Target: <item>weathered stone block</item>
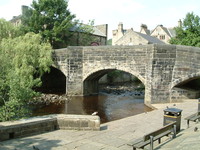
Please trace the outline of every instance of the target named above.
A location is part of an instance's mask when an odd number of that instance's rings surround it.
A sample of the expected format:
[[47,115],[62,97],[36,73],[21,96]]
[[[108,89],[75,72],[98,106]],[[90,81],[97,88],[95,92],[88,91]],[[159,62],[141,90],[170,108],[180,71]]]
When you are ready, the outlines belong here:
[[57,115],[49,115],[41,117],[34,117],[29,119],[10,122],[1,122],[0,125],[0,132],[1,136],[0,137],[0,141],[7,140],[14,138],[28,136],[35,134],[40,134],[40,133],[52,131],[57,129],[70,130],[100,130],[100,119],[98,116],[80,115],[70,115],[61,114]]

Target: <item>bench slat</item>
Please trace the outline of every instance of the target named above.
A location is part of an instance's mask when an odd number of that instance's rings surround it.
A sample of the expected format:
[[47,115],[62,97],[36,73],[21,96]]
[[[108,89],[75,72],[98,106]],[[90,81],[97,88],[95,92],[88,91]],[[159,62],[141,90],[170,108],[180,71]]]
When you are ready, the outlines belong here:
[[174,125],[177,123],[175,122],[171,122],[173,123],[168,124],[161,128],[146,135],[144,135],[143,139],[145,140],[143,141],[150,140],[150,136],[156,137],[157,136],[164,132],[169,131],[167,130],[172,130]]
[[196,112],[195,114],[193,114],[185,118],[185,120],[191,119],[192,118],[196,116],[197,116]]
[[200,118],[200,114],[199,116],[195,116],[189,120],[194,121],[195,121]]
[[141,138],[134,140],[134,141],[127,144],[127,145],[132,146],[138,143],[143,142],[143,138]]
[[[133,146],[133,147],[138,148],[142,148],[150,143],[150,140],[145,140],[147,141],[143,141],[134,145]],[[155,141],[165,136],[170,134],[171,132],[171,130],[167,130],[169,131],[166,131],[157,136],[156,135],[153,139],[153,141]]]
[[196,113],[191,115],[185,118],[186,121],[187,119],[187,125],[189,129],[189,122],[192,121],[194,122],[198,119],[200,119],[200,112],[198,112]]
[[[147,145],[150,144],[151,146],[151,150],[153,147],[153,142],[157,140],[158,140],[159,144],[160,143],[160,139],[165,136],[167,136],[171,133],[173,132],[174,134],[173,138],[174,137],[176,136],[176,122],[171,122],[173,123],[168,124],[161,128],[148,134],[144,135],[144,137],[134,141],[130,143],[128,143],[128,145],[133,147],[134,150],[137,148],[143,148]],[[151,138],[153,139],[150,139]]]

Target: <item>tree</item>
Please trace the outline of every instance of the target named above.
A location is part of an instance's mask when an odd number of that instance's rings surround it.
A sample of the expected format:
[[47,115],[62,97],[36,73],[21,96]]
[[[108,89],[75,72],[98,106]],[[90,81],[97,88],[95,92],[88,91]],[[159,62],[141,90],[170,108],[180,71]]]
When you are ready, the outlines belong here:
[[29,8],[22,17],[22,24],[26,26],[25,27],[26,32],[32,32],[41,34],[42,38],[49,41],[53,47],[54,48],[58,48],[66,46],[68,43],[68,39],[72,36],[72,32],[70,32],[70,28],[72,28],[77,22],[78,21],[74,21],[75,17],[75,15],[71,14],[69,10],[67,9],[68,5],[67,0],[40,0],[36,1],[34,0],[32,4],[32,8]]
[[11,23],[6,21],[7,20],[1,19],[0,20],[0,42],[1,42],[3,38],[10,38],[8,37],[13,38],[19,36],[21,33],[18,27],[14,27]]
[[[1,69],[0,76],[0,121],[4,121],[16,119],[26,116],[29,111],[27,103],[33,97],[39,94],[33,90],[33,88],[41,85],[41,81],[40,77],[44,72],[48,71],[49,67],[52,63],[51,52],[52,49],[49,43],[41,42],[41,36],[37,34],[31,33],[27,33],[26,35],[13,38],[11,38],[10,34],[7,36],[9,34],[1,34],[0,37],[1,41],[0,42],[0,71]],[[8,31],[5,33],[12,33],[14,27],[10,26],[10,31],[8,27]],[[1,23],[0,34],[5,28]],[[5,26],[9,23],[4,23]]]
[[112,45],[112,39],[108,39],[110,40],[107,40],[107,45]]
[[185,19],[183,21],[183,25],[175,28],[176,33],[176,37],[172,38],[170,41],[171,44],[184,45],[200,47],[200,20],[199,16],[195,15],[192,11],[192,13],[187,13]]

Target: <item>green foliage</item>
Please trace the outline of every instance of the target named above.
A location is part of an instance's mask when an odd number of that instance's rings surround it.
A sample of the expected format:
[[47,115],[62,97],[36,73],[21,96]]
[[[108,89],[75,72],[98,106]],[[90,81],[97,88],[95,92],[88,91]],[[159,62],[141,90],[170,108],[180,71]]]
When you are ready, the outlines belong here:
[[19,36],[21,33],[18,27],[14,27],[11,23],[6,21],[7,20],[1,19],[0,20],[0,42],[1,42],[3,38],[10,38],[8,37],[13,38]]
[[[22,23],[23,25],[21,29],[26,33],[28,32],[32,32],[41,34],[43,40],[48,41],[50,42],[53,48],[61,48],[66,47],[70,45],[82,45],[86,45],[87,42],[91,40],[89,34],[93,32],[91,26],[89,26],[93,23],[92,21],[90,25],[85,25],[81,23],[80,24],[78,20],[75,20],[75,15],[71,13],[68,9],[68,1],[66,0],[37,0],[39,1],[34,0],[32,4],[32,8],[27,8],[27,9],[22,16]],[[80,38],[79,41],[77,42],[77,38]],[[75,34],[77,33],[81,33],[81,35],[79,34]],[[74,39],[74,36],[78,37]]]
[[27,102],[32,98],[38,94],[32,88],[39,86],[41,83],[40,77],[44,72],[48,71],[49,67],[52,63],[51,56],[51,47],[49,43],[41,42],[41,36],[37,34],[32,33],[28,33],[28,34],[14,38],[2,38],[2,41],[0,43],[0,71],[1,69],[0,76],[0,121],[12,120],[20,118],[28,115],[28,109]]
[[176,27],[175,29],[176,33],[176,37],[171,39],[170,42],[171,44],[184,45],[200,47],[200,20],[199,16],[198,16],[193,13],[187,13],[187,14],[184,20],[183,21],[183,26],[181,27]]
[[115,71],[108,72],[107,76],[109,83],[113,83],[115,78],[120,77],[122,77],[123,73],[122,71],[118,70],[113,70]]
[[112,39],[110,39],[107,41],[107,45],[112,45]]
[[34,0],[32,4],[32,8],[29,8],[22,17],[22,24],[26,27],[22,27],[25,29],[25,32],[29,32],[40,33],[44,39],[49,41],[53,47],[54,48],[58,48],[62,47],[68,43],[67,38],[68,40],[71,36],[71,32],[69,30],[73,25],[72,21],[75,17],[75,15],[72,15],[68,9],[67,8],[68,4],[66,0],[40,0],[36,1]]

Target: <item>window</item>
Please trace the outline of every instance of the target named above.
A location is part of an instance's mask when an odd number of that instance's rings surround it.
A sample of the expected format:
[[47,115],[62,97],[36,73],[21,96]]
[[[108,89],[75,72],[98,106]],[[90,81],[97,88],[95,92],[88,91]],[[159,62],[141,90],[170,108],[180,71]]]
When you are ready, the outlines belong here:
[[160,40],[165,40],[165,35],[160,35]]

